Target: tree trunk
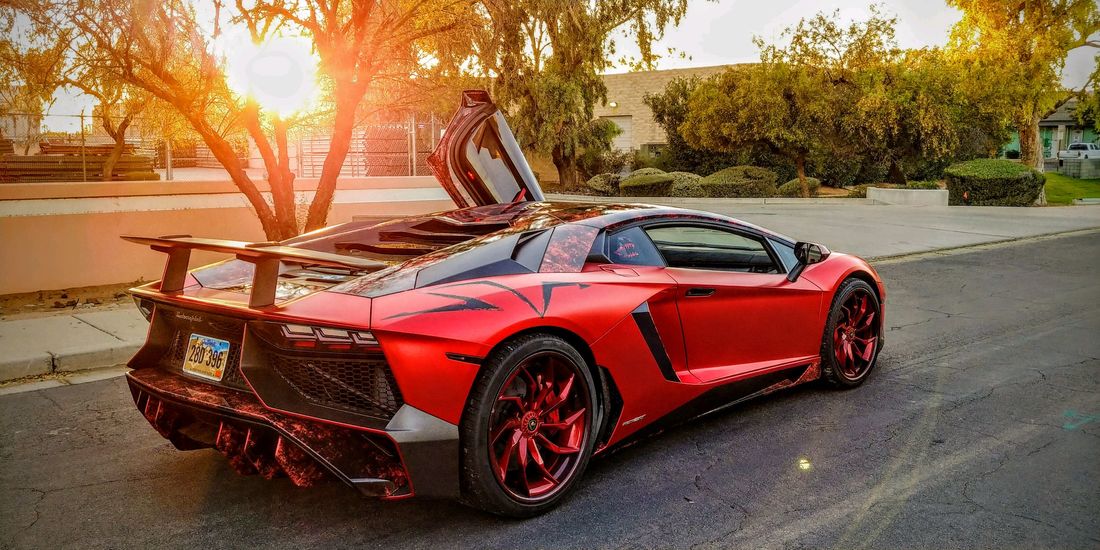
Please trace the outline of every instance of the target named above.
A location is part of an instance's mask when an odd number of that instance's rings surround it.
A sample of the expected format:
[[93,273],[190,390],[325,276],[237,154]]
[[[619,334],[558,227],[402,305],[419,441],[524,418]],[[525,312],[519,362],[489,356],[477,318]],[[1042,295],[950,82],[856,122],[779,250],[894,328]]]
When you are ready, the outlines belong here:
[[115,129],[111,127],[106,116],[104,120],[104,128],[110,137],[114,139],[115,143],[110,153],[104,162],[102,170],[102,181],[112,181],[113,170],[121,156],[125,146],[125,133],[133,118],[128,114]]
[[[1041,140],[1039,130],[1039,118],[1036,114],[1017,126],[1017,132],[1019,137],[1021,158],[1022,163],[1039,171],[1044,172],[1044,161]],[[1035,204],[1041,206],[1046,204],[1045,187],[1040,192]]]
[[798,154],[795,159],[797,174],[799,180],[801,191],[801,196],[804,198],[809,198],[810,196],[809,186],[806,180],[805,169],[805,163],[806,159],[805,154]]
[[274,125],[276,147],[278,152],[277,169],[280,173],[280,201],[276,203],[276,213],[285,231],[292,231],[294,235],[299,234],[299,225],[297,221],[297,204],[293,185],[296,175],[291,169],[289,157],[286,122],[280,118],[275,118]]
[[[276,235],[267,234],[268,240],[281,240],[293,237],[299,233],[296,219],[293,186],[293,174],[289,169],[289,159],[285,164],[279,161],[288,155],[285,150],[279,152],[278,157],[267,136],[263,132],[259,118],[258,106],[252,103],[242,113],[242,119],[249,134],[255,142],[264,163],[274,206],[274,221],[278,228]],[[277,145],[285,148],[286,123],[277,118],[274,123]],[[277,137],[281,134],[282,138]]]
[[338,99],[334,122],[334,127],[330,143],[329,151],[325,159],[315,195],[311,203],[305,229],[307,232],[322,228],[326,225],[328,213],[332,203],[339,174],[350,148],[354,126],[356,109],[359,101],[351,95]]
[[1043,161],[1042,146],[1039,133],[1039,118],[1035,116],[1024,122],[1017,125],[1017,132],[1019,137],[1021,158],[1021,163],[1043,172]]
[[896,160],[891,160],[887,178],[890,183],[901,185],[907,185],[907,180],[903,170],[902,171]]
[[552,159],[558,173],[559,179],[559,184],[563,192],[568,192],[576,186],[577,182],[577,170],[575,164],[575,158],[567,155],[563,152],[560,146],[556,146],[552,152]]
[[263,230],[268,240],[280,240],[291,236],[283,237],[281,228],[271,208],[267,203],[257,187],[240,165],[237,155],[230,143],[214,130],[195,118],[189,121],[213,155],[226,170],[233,182],[245,196],[253,208],[261,224]]

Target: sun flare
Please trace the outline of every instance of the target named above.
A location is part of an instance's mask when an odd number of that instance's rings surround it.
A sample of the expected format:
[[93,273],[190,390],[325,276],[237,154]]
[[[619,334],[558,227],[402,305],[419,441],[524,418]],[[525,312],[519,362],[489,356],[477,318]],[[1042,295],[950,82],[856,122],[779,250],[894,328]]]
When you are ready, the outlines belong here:
[[230,41],[224,49],[228,85],[234,91],[255,100],[261,107],[284,117],[309,109],[316,101],[319,95],[318,76],[318,63],[312,52],[309,40],[296,37],[274,37],[258,45],[247,39]]

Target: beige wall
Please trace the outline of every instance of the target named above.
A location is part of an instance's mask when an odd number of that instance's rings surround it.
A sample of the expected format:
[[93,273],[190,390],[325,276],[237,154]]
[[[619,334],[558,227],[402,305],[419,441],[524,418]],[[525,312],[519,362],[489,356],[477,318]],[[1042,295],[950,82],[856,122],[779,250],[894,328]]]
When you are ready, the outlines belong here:
[[[645,71],[604,75],[603,79],[608,91],[606,105],[597,105],[595,111],[596,117],[608,117],[631,116],[631,148],[638,149],[644,144],[664,144],[666,140],[663,129],[654,122],[651,110],[643,103],[643,97],[648,93],[661,93],[669,82],[676,78],[689,78],[693,76],[706,77],[729,69],[730,65],[653,71]],[[611,103],[615,103],[617,107],[610,107]]]
[[[265,240],[259,223],[245,199],[230,182],[170,182],[0,184],[0,294],[26,292],[159,279],[165,255],[118,239],[123,234],[152,236],[175,234],[254,241]],[[347,222],[354,216],[397,216],[418,214],[454,208],[453,202],[432,177],[345,178],[340,181],[328,222],[333,223]],[[294,184],[301,202],[311,198],[317,180],[301,179]],[[192,265],[202,265],[225,257],[208,253],[194,253]]]

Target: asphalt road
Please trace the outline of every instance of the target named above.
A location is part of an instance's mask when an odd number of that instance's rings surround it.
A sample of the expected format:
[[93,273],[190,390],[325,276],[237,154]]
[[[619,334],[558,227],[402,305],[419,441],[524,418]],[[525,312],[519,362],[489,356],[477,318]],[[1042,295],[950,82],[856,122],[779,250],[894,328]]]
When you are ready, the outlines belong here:
[[500,520],[449,502],[415,500],[387,504],[364,499],[339,484],[300,490],[286,481],[238,477],[215,451],[177,452],[136,413],[121,379],[0,396],[0,545],[14,547],[343,547],[355,545],[440,548],[465,547],[876,547],[1100,547],[1100,233],[1093,233],[879,265],[888,285],[887,344],[877,370],[863,387],[843,393],[813,386],[775,395],[665,433],[593,462],[580,489],[558,511],[527,521]]

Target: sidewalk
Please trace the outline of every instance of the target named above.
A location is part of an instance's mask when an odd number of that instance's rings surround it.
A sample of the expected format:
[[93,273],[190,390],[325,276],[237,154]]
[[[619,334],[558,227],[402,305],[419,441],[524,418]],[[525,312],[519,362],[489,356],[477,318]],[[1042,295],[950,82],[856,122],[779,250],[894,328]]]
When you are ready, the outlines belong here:
[[[886,206],[834,201],[771,203],[730,199],[686,200],[649,199],[672,205],[721,213],[786,234],[792,238],[822,243],[833,250],[857,254],[871,260],[1087,229],[1100,228],[1100,206],[1029,208]],[[0,382],[19,378],[123,365],[138,350],[146,335],[147,323],[133,306],[104,311],[91,310],[30,318],[15,317],[0,321]],[[588,200],[592,197],[556,197],[550,199]]]
[[0,382],[24,377],[118,366],[126,363],[142,344],[146,336],[148,324],[134,306],[106,311],[87,311],[29,318],[7,319],[0,321],[0,348],[4,351],[0,357]]

